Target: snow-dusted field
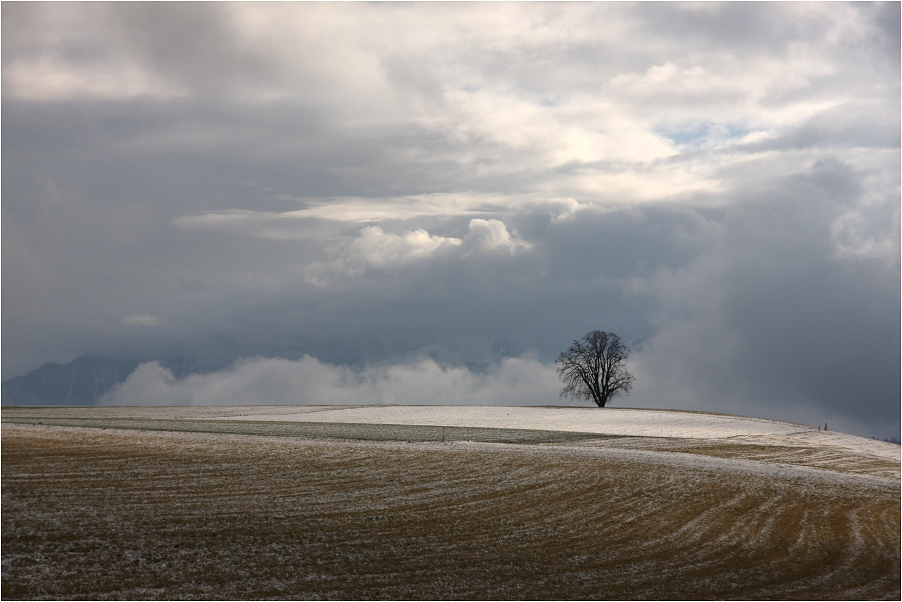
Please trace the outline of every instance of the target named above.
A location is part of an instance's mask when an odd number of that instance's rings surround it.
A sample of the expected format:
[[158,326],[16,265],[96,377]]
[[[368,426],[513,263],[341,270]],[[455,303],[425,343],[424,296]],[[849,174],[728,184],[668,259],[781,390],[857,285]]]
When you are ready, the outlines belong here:
[[718,414],[681,411],[609,408],[461,406],[317,406],[297,407],[249,406],[241,408],[228,408],[227,412],[211,410],[209,418],[221,417],[235,420],[424,425],[524,429],[590,433],[627,436],[699,439],[718,439],[739,438],[765,445],[814,445],[848,449],[852,451],[874,454],[891,459],[900,459],[900,447],[883,442],[833,431],[821,431],[815,427],[775,420]]
[[307,423],[330,424],[421,425],[493,429],[518,429],[638,437],[663,438],[674,440],[699,440],[729,444],[811,449],[836,455],[847,454],[877,458],[892,463],[900,464],[900,446],[835,431],[822,431],[815,427],[775,420],[709,413],[662,410],[580,407],[423,406],[251,406],[143,407],[45,408],[6,408],[2,410],[4,418],[25,415],[67,416],[85,418],[134,418],[164,420],[242,421],[252,423]]
[[900,592],[900,446],[781,421],[693,412],[563,407],[398,406],[210,406],[174,407],[3,408],[3,598],[340,598],[450,598],[898,599]]
[[[817,428],[780,421],[710,413],[635,409],[580,407],[425,406],[397,405],[381,406],[238,406],[158,407],[59,408],[72,414],[124,417],[139,416],[165,419],[180,418],[222,420],[353,423],[450,426],[544,430],[655,437],[720,438],[739,436],[777,436],[805,432],[817,432]],[[35,410],[49,411],[45,408],[3,408],[4,415]]]
[[230,419],[262,421],[266,420],[290,421],[424,425],[547,430],[635,436],[701,438],[722,438],[740,435],[783,435],[816,429],[786,422],[722,415],[668,411],[609,408],[549,407],[447,406],[309,406],[305,407],[245,407],[242,414],[236,414],[233,407],[229,409]]
[[[517,445],[475,442],[357,441],[207,433],[4,424],[2,440],[3,599],[414,599],[898,599],[900,594],[900,492],[899,479],[738,458],[645,449],[565,445]],[[708,444],[723,451],[722,439],[665,439],[663,443]],[[626,437],[611,442],[628,445],[657,440]]]

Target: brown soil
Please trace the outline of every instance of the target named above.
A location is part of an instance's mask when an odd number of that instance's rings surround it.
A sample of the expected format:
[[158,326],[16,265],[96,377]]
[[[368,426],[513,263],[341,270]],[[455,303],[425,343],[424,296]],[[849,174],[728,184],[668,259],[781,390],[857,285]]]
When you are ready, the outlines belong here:
[[221,599],[252,598],[417,599],[900,599],[900,488],[896,479],[817,478],[802,471],[766,476],[723,468],[636,461],[598,449],[486,444],[374,443],[238,435],[2,425],[2,598],[137,599],[160,598]]

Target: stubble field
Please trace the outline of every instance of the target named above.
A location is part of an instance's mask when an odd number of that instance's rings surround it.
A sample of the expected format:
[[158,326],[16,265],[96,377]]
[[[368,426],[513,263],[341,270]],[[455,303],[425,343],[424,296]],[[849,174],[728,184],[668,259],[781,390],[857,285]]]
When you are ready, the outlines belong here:
[[676,453],[625,446],[622,439],[546,444],[367,441],[212,433],[174,432],[8,424],[4,415],[2,438],[2,598],[141,599],[153,598],[444,599],[733,599],[898,599],[900,594],[900,491],[898,478],[879,471],[830,470],[737,458],[736,454],[704,452]]

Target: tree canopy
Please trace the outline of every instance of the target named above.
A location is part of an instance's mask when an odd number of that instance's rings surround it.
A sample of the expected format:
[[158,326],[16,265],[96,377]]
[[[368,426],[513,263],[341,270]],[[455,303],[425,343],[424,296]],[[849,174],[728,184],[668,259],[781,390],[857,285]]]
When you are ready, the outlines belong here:
[[631,350],[622,343],[618,335],[600,330],[594,330],[572,344],[568,349],[560,354],[555,363],[558,374],[563,383],[561,397],[567,396],[579,399],[592,400],[598,407],[604,407],[610,399],[627,394],[631,388],[634,378],[626,369],[626,360]]

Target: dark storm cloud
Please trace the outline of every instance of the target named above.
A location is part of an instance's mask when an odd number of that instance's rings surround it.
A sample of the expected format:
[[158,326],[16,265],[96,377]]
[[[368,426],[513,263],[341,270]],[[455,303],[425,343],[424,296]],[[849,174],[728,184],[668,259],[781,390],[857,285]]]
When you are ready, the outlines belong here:
[[899,4],[380,4],[3,4],[3,378],[88,352],[187,357],[212,375],[182,382],[149,363],[119,395],[205,403],[228,387],[263,403],[268,397],[288,402],[299,381],[319,383],[306,401],[361,396],[408,401],[422,383],[437,382],[434,401],[474,399],[516,403],[506,386],[534,404],[554,388],[553,358],[573,339],[596,327],[617,332],[636,349],[637,388],[624,403],[730,411],[814,423],[824,419],[865,434],[899,435]]
[[[836,218],[845,212],[861,189],[860,176],[836,161],[823,161],[804,174],[779,182],[764,194],[736,205],[723,222],[714,251],[692,266],[685,275],[664,275],[657,290],[663,295],[661,307],[670,314],[659,318],[657,334],[640,353],[649,391],[640,393],[653,399],[666,394],[681,399],[681,404],[706,410],[753,411],[811,424],[816,413],[844,428],[891,436],[899,419],[899,275],[896,257],[863,259],[837,255],[830,241]],[[898,239],[898,211],[886,213],[887,237]],[[700,387],[708,388],[707,395],[697,395]]]

